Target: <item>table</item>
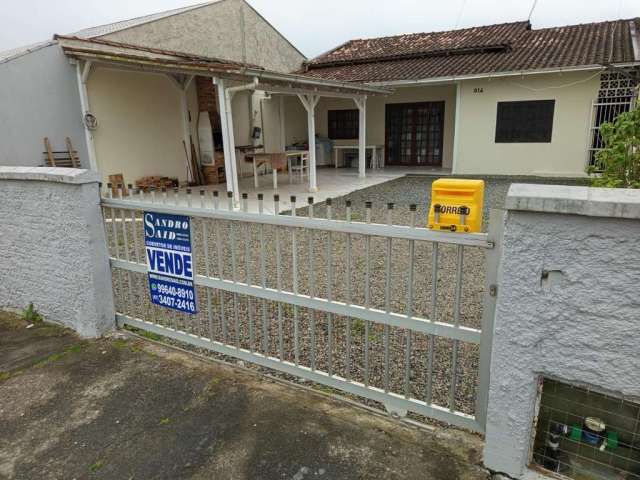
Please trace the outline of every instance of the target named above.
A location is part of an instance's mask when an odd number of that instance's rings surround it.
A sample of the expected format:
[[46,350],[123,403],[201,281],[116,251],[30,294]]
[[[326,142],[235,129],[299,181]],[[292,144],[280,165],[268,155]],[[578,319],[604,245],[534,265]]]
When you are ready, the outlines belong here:
[[[371,159],[371,169],[384,168],[384,145],[365,145],[365,150],[372,150]],[[338,168],[338,150],[360,150],[358,145],[333,145],[334,155],[334,162],[335,168]]]
[[291,183],[291,162],[291,157],[296,156],[301,156],[309,152],[306,150],[291,150],[283,153],[257,153],[253,152],[245,153],[244,156],[245,161],[253,164],[254,183],[255,189],[259,188],[258,168],[262,165],[266,165],[267,164],[271,166],[273,179],[273,188],[276,192],[278,188],[277,175],[277,170],[287,165]]

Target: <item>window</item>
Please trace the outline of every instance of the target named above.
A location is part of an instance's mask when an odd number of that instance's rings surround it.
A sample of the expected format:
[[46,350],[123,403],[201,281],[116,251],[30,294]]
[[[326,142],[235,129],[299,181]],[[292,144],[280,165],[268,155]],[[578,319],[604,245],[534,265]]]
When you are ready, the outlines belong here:
[[328,110],[328,134],[330,139],[354,139],[358,138],[359,132],[359,112],[356,108],[352,110]]
[[555,100],[541,100],[539,101],[498,102],[495,143],[546,143],[551,142]]

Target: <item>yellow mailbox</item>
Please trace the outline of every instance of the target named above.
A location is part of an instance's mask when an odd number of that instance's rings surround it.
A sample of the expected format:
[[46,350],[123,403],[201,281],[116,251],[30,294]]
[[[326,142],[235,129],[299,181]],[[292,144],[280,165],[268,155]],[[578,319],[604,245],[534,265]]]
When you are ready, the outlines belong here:
[[428,228],[436,230],[464,233],[480,232],[482,225],[484,186],[484,181],[480,180],[449,178],[435,180],[432,184],[431,203],[428,218]]

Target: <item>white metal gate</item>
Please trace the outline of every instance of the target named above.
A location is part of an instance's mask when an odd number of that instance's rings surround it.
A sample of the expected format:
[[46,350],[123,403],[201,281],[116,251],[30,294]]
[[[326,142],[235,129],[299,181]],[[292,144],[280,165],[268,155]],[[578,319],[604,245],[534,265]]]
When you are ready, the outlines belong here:
[[[245,194],[241,210],[233,210],[230,199],[221,202],[217,192],[204,192],[192,197],[191,190],[131,194],[101,199],[110,251],[118,324],[131,326],[311,381],[382,404],[391,412],[401,416],[410,412],[478,431],[484,431],[488,384],[497,259],[500,221],[492,221],[488,234],[455,234],[435,232],[416,225],[426,218],[425,206],[399,210],[389,204],[377,211],[371,203],[355,206],[343,201],[321,207],[309,205],[305,216],[297,216],[295,207],[287,214],[279,214],[278,196],[274,196],[273,213],[265,213],[264,202],[259,194],[259,213],[249,213]],[[142,222],[143,211],[190,216],[199,312],[193,316],[151,305],[148,292]]]

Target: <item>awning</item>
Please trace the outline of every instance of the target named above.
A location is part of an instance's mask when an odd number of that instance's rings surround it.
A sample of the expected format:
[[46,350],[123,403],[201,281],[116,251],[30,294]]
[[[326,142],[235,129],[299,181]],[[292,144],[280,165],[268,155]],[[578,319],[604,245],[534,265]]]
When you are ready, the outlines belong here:
[[312,93],[318,95],[353,97],[358,96],[386,95],[393,92],[386,88],[353,83],[311,78],[308,76],[270,71],[255,65],[240,62],[201,56],[166,50],[143,47],[100,39],[83,39],[75,37],[57,35],[53,38],[58,42],[66,55],[73,58],[122,66],[133,69],[179,74],[209,76],[244,82],[256,82],[256,89],[278,93]]

